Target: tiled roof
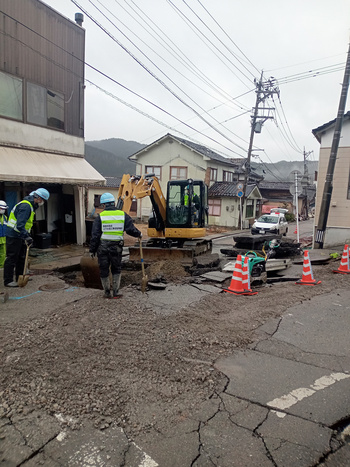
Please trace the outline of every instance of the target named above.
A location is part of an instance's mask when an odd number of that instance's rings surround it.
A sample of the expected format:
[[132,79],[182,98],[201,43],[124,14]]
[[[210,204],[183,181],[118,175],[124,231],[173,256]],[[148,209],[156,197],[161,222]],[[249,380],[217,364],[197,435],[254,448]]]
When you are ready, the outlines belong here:
[[[216,182],[209,188],[208,193],[209,197],[237,197],[237,192],[239,191],[237,187],[237,184],[243,182]],[[247,197],[251,193],[256,186],[257,185],[249,185],[251,184],[247,185]]]
[[162,141],[168,139],[172,139],[186,146],[200,154],[223,164],[233,167],[239,171],[239,170],[246,160],[245,158],[233,159],[227,158],[204,146],[176,136],[174,136],[169,133],[162,137],[152,143],[129,157],[130,158],[136,155],[148,150],[154,145],[158,145]]
[[115,188],[119,188],[122,178],[123,177],[109,177],[105,176],[104,178],[106,179],[106,187]]
[[289,182],[276,182],[262,181],[260,182],[259,183],[259,188],[262,189],[282,190],[289,190],[291,183]]

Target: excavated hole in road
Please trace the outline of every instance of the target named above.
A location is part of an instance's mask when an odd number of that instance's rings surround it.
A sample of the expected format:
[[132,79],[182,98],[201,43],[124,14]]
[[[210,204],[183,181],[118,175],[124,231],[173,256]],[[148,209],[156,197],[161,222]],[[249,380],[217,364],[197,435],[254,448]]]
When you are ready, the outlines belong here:
[[[148,282],[163,283],[180,283],[187,282],[192,279],[189,269],[174,261],[167,260],[165,261],[160,261],[146,266],[145,271],[148,277]],[[127,264],[123,266],[121,276],[121,288],[131,285],[138,287],[141,285],[142,279],[141,265]],[[70,286],[81,287],[85,287],[85,281],[83,273],[80,268],[76,270],[62,271],[56,271],[52,273],[61,279]],[[96,271],[94,271],[94,277],[87,286],[90,288],[102,289],[99,278],[99,275],[96,275]]]

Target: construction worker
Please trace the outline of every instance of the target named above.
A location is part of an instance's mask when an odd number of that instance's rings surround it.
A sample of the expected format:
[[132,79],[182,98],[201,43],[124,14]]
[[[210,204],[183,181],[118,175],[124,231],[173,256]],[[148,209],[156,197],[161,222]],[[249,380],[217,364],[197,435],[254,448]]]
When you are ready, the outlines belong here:
[[[104,291],[104,298],[111,298],[111,286],[113,290],[113,298],[120,298],[119,290],[121,279],[121,268],[123,245],[124,243],[123,238],[124,230],[129,236],[141,238],[143,234],[134,226],[132,218],[121,210],[115,209],[115,197],[110,193],[101,194],[100,203],[104,209],[95,219],[92,228],[89,252],[92,258],[97,254],[99,264],[101,281]],[[112,284],[110,284],[109,275],[110,269],[112,276]]]
[[[38,188],[14,206],[9,216],[6,231],[6,259],[4,265],[4,285],[7,287],[18,287],[18,279],[19,275],[25,274],[24,268],[27,245],[32,246],[33,240],[30,234],[34,219],[36,209],[49,199],[50,193],[44,188]],[[15,281],[14,279],[15,272]]]
[[5,260],[6,256],[6,229],[7,223],[8,217],[7,219],[6,211],[8,208],[7,203],[4,201],[0,200],[0,267],[1,269],[4,265]]

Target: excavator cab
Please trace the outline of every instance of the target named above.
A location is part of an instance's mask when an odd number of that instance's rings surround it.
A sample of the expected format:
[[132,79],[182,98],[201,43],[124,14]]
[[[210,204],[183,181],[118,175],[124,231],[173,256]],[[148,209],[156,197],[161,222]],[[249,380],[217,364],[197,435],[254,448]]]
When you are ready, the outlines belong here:
[[166,223],[166,228],[185,228],[189,229],[198,228],[203,228],[206,223],[206,218],[208,211],[207,192],[207,188],[203,181],[190,179],[184,180],[169,181],[167,188]]

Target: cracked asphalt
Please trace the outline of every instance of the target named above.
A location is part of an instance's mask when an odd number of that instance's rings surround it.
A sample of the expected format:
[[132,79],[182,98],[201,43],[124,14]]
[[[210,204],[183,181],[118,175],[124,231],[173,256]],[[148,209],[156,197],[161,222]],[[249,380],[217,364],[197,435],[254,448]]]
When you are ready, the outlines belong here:
[[11,290],[9,300],[0,304],[1,345],[0,352],[0,465],[33,467],[39,465],[58,467],[68,466],[189,467],[215,466],[340,467],[350,466],[350,350],[348,334],[350,322],[350,303],[349,276],[333,274],[336,263],[313,267],[315,278],[323,281],[319,286],[300,286],[291,281],[257,288],[256,296],[235,296],[221,291],[224,284],[189,277],[184,273],[170,279],[164,291],[150,290],[141,294],[139,278],[123,288],[123,297],[118,300],[103,300],[100,290],[65,285],[61,277],[46,274],[35,275],[24,289]]

